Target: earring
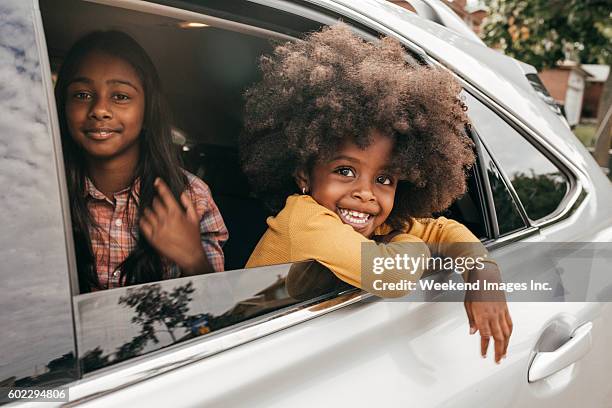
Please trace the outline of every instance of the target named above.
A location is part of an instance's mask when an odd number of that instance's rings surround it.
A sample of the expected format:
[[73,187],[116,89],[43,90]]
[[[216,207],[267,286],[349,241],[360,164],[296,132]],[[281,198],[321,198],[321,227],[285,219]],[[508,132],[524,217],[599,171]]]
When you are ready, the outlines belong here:
[[304,187],[302,189],[302,193],[304,196],[307,192],[307,189],[308,188]]

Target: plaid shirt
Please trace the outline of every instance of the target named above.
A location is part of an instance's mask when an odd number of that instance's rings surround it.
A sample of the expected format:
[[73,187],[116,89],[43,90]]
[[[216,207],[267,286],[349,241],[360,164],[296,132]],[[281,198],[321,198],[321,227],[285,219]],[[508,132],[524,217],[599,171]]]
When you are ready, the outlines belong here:
[[[93,250],[95,255],[97,272],[100,285],[103,289],[119,287],[120,271],[118,267],[126,258],[135,247],[139,234],[137,215],[138,191],[140,185],[130,186],[113,194],[112,201],[97,189],[91,180],[86,178],[86,187],[87,205],[98,227],[90,226],[90,234]],[[190,195],[200,219],[200,231],[202,247],[214,271],[224,271],[224,257],[222,246],[228,238],[228,233],[220,213],[212,198],[210,190],[203,181],[190,173],[185,172],[188,178],[190,189]],[[164,279],[170,279],[180,276],[180,269],[170,261],[164,260],[168,266],[164,272]]]

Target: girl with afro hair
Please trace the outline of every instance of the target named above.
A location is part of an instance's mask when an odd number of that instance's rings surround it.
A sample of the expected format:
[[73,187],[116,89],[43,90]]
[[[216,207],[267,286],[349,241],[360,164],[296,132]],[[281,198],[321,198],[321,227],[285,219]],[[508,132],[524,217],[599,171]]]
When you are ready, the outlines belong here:
[[[245,129],[240,142],[242,164],[256,194],[265,201],[276,216],[268,218],[268,228],[250,257],[247,267],[294,262],[313,259],[324,265],[344,282],[383,297],[404,296],[407,290],[392,290],[397,283],[418,280],[423,272],[422,266],[414,270],[388,269],[382,276],[361,271],[362,244],[367,244],[377,257],[388,258],[407,255],[412,258],[429,257],[431,253],[454,257],[486,258],[486,249],[463,224],[442,217],[434,219],[431,215],[442,211],[466,191],[466,171],[474,164],[473,144],[465,132],[468,120],[459,97],[461,87],[447,71],[430,67],[409,65],[400,42],[386,37],[377,43],[369,43],[354,35],[346,25],[339,24],[309,35],[304,41],[287,43],[277,46],[272,55],[261,57],[263,80],[246,91]],[[479,329],[481,336],[481,354],[485,357],[490,337],[495,338],[495,359],[498,363],[506,352],[512,326],[505,299],[501,301],[465,301],[471,335]],[[486,272],[499,275],[496,263],[485,258]],[[476,275],[472,269],[463,279],[474,280]],[[380,287],[382,277],[386,286]]]

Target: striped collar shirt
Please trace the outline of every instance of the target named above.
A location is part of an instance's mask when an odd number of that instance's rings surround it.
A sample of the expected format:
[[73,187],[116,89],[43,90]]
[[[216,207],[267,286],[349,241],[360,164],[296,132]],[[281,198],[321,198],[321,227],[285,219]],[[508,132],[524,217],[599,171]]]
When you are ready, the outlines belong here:
[[[91,180],[87,177],[85,192],[87,199],[87,206],[97,226],[90,226],[90,236],[95,259],[100,289],[115,288],[121,286],[119,279],[121,273],[119,266],[127,257],[136,245],[139,234],[137,214],[139,183],[138,179],[130,186],[108,197],[96,188]],[[192,174],[186,172],[190,186],[189,192],[197,213],[200,217],[200,235],[203,248],[214,271],[224,271],[224,258],[222,246],[228,238],[228,233],[220,213],[212,198],[209,188],[204,182]],[[180,269],[174,264],[165,259],[167,266],[164,272],[164,279],[180,277]]]

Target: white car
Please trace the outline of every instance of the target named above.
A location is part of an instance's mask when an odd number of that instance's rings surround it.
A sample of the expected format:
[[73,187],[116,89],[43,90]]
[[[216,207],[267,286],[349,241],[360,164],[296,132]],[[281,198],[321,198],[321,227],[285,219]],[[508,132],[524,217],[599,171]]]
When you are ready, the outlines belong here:
[[[322,272],[313,262],[243,270],[243,265],[266,226],[266,209],[251,195],[237,158],[244,89],[258,79],[257,57],[272,50],[271,40],[295,40],[312,31],[341,20],[372,42],[384,34],[402,41],[414,62],[447,67],[462,83],[479,159],[469,179],[469,192],[446,214],[463,222],[485,243],[507,277],[539,273],[540,249],[552,243],[599,242],[607,246],[612,240],[612,186],[545,97],[534,69],[383,0],[161,0],[154,2],[131,0],[3,0],[0,4],[0,320],[0,402],[14,402],[15,390],[21,390],[19,404],[27,404],[30,387],[55,387],[56,405],[83,406],[236,406],[295,407],[299,406],[538,407],[612,406],[612,386],[608,376],[612,361],[612,307],[609,287],[592,285],[588,296],[572,299],[562,276],[551,301],[508,303],[514,326],[506,359],[500,365],[480,357],[480,337],[469,335],[463,303],[409,297],[404,301],[390,303],[344,285],[300,299],[290,298],[284,285],[286,275],[298,271]],[[52,80],[72,42],[93,29],[123,29],[140,42],[153,58],[174,111],[177,140],[190,170],[207,181],[231,234],[225,249],[227,272],[79,295],[67,192]]]

